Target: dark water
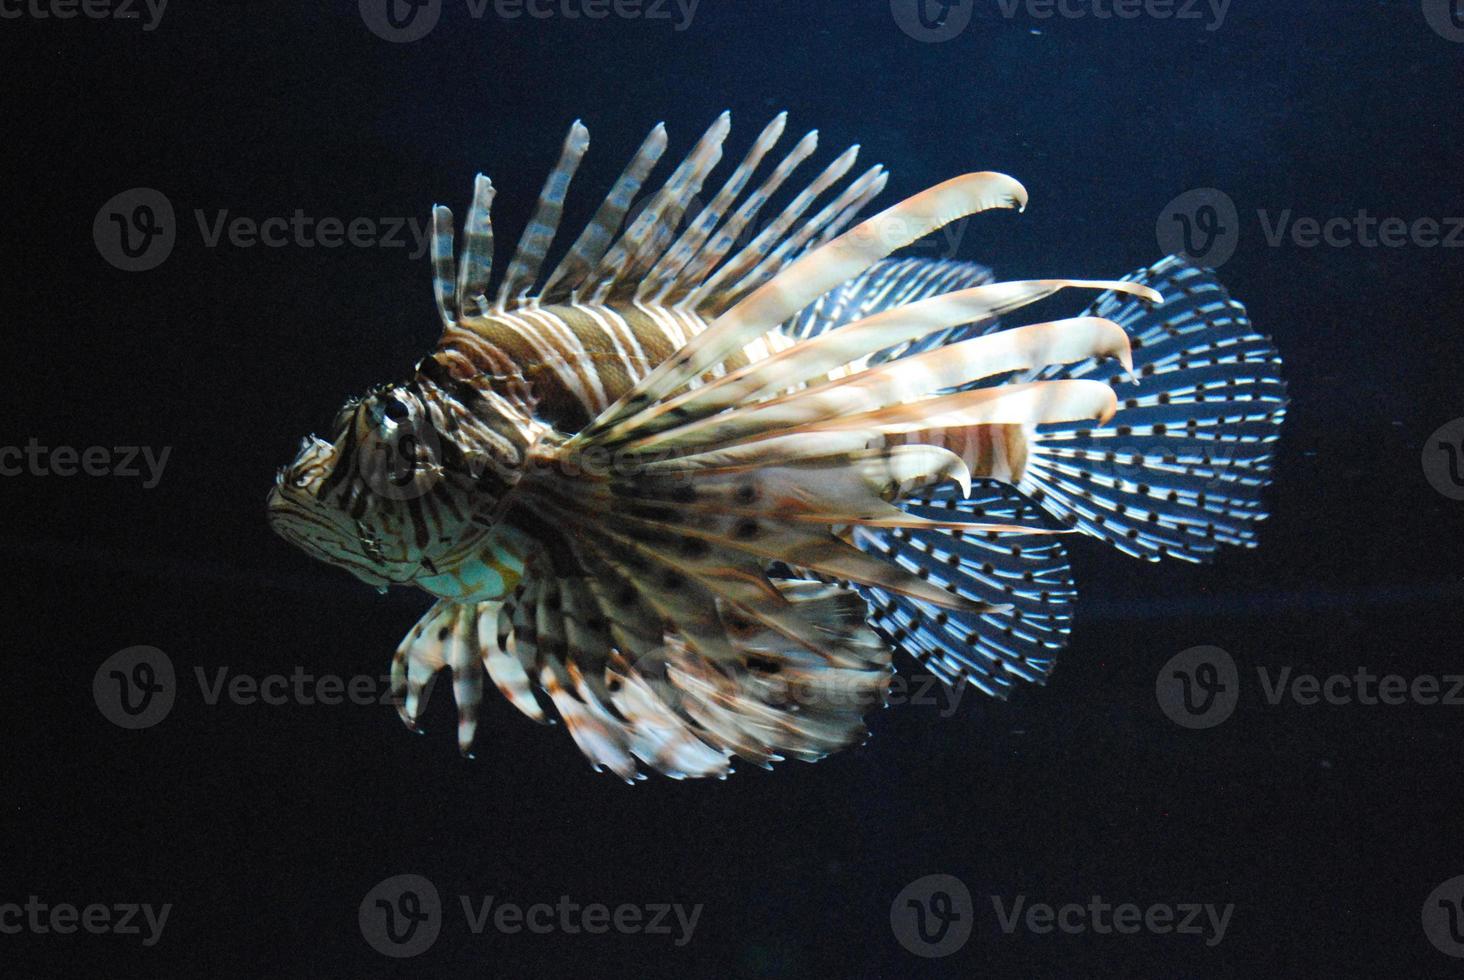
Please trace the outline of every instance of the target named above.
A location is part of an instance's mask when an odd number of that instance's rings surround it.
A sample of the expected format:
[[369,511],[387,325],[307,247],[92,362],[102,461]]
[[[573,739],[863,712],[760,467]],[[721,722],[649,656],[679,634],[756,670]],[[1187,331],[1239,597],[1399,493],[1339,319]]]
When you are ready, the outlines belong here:
[[[926,29],[886,2],[706,1],[590,20],[577,0],[545,19],[474,16],[455,0],[422,40],[394,44],[370,32],[353,4],[175,3],[132,20],[53,19],[3,0],[4,61],[6,445],[169,448],[161,478],[20,476],[6,478],[7,710],[0,904],[171,906],[155,944],[141,913],[136,934],[38,931],[25,910],[1,910],[0,964],[6,976],[634,976],[719,977],[1453,975],[1446,918],[1464,870],[1459,784],[1464,705],[1396,704],[1327,703],[1269,702],[1260,676],[1395,674],[1409,682],[1461,673],[1460,503],[1429,484],[1426,464],[1453,490],[1435,429],[1464,414],[1459,377],[1464,198],[1459,170],[1464,53],[1446,3],[1382,2],[1199,3],[1190,19],[1039,16],[1047,8],[975,0]],[[733,110],[735,154],[774,111],[822,131],[825,156],[853,141],[894,172],[886,203],[968,169],[1012,172],[1032,191],[1029,212],[969,222],[955,255],[990,263],[1004,276],[1116,276],[1160,257],[1156,229],[1169,202],[1192,188],[1222,189],[1236,205],[1238,244],[1221,275],[1283,351],[1292,397],[1261,547],[1205,567],[1143,565],[1087,541],[1072,548],[1081,595],[1072,642],[1050,683],[996,704],[975,694],[876,714],[869,743],[818,764],[742,770],[726,782],[625,784],[590,771],[562,729],[537,729],[495,695],[485,709],[477,762],[458,759],[448,701],[438,698],[418,739],[383,705],[209,702],[196,676],[376,676],[425,603],[404,593],[382,597],[271,536],[261,506],[275,470],[348,393],[403,373],[436,337],[426,264],[413,247],[208,246],[221,209],[230,216],[424,220],[433,201],[464,207],[476,169],[493,175],[502,237],[516,237],[567,123],[580,116],[595,136],[577,187],[606,187],[647,127],[664,118],[680,153],[723,107]],[[177,670],[176,703],[159,724],[131,732],[108,722],[93,699],[93,677],[109,655],[137,644],[161,648]],[[1238,666],[1239,704],[1226,722],[1200,731],[1174,724],[1156,703],[1156,675],[1173,655],[1200,644],[1222,647]],[[118,270],[93,245],[93,222],[108,199],[135,186],[157,189],[177,212],[174,250],[150,272]],[[439,938],[416,958],[391,960],[367,944],[357,913],[378,882],[408,872],[428,878],[443,904]],[[655,904],[700,910],[693,929],[575,931],[586,919],[555,909],[548,934],[471,929],[460,898],[518,905],[632,906],[648,925]],[[945,958],[914,956],[912,882],[934,938],[948,906],[975,930]],[[1340,218],[1329,243],[1267,236],[1283,220]],[[1410,222],[1392,246],[1372,246],[1361,213]],[[1220,936],[1202,911],[1191,933],[1163,930],[1192,903],[1229,916]],[[1134,908],[1135,933],[1115,932],[1093,899]],[[1075,904],[1051,930],[1031,906]],[[594,205],[586,191],[569,208],[572,226]],[[1425,905],[1445,924],[1426,932]]]

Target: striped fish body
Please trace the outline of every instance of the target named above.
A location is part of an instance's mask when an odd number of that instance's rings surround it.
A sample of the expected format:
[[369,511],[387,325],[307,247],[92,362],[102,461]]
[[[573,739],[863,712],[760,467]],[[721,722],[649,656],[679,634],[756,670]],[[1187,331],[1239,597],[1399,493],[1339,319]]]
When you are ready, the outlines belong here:
[[[630,206],[667,144],[662,126],[651,132],[586,227],[548,275],[540,275],[589,132],[576,122],[507,269],[493,290],[492,184],[480,174],[458,249],[451,212],[434,208],[433,277],[443,337],[409,377],[346,403],[328,439],[308,438],[269,496],[270,523],[287,541],[375,586],[415,585],[438,599],[397,648],[391,671],[404,722],[416,727],[436,672],[450,667],[460,748],[470,751],[486,684],[538,722],[557,713],[590,763],[632,781],[647,767],[675,777],[726,776],[735,758],[766,766],[786,757],[814,761],[865,737],[864,714],[884,701],[897,648],[943,680],[1005,698],[1018,682],[1042,683],[1067,637],[1075,592],[1060,532],[1076,529],[1144,559],[1208,560],[1221,544],[1253,545],[1285,397],[1277,352],[1213,276],[1172,258],[1124,279],[997,282],[975,263],[890,258],[900,248],[969,213],[1025,206],[1026,190],[1005,175],[977,172],[945,182],[853,224],[887,179],[880,166],[848,179],[858,148],[843,152],[769,220],[759,216],[818,143],[813,133],[775,160],[786,117],[775,117],[700,210],[691,205],[719,162],[730,122],[724,113],[632,219]],[[1102,292],[1082,316],[1006,329],[1001,318],[1070,287]]]
[[[564,433],[573,434],[631,390],[633,386],[708,326],[708,320],[694,310],[633,303],[612,305],[568,303],[466,318],[445,332],[439,351],[454,361],[454,370],[465,376],[484,375],[502,379],[499,389],[507,396],[532,403],[535,413]],[[769,334],[754,339],[708,374],[708,379],[767,357],[770,353],[791,346],[794,341],[778,334]]]
[[[467,318],[446,333],[440,350],[456,360],[459,373],[503,377],[501,392],[531,402],[537,415],[565,433],[575,433],[709,325],[709,321],[693,310],[635,304],[625,306],[558,304],[508,314]],[[991,478],[1014,484],[1023,479],[1033,428],[1026,425],[971,425],[948,432],[929,430],[911,432],[893,441],[912,445],[929,444],[943,446],[961,457],[973,478]],[[703,380],[710,381],[792,347],[796,339],[780,332],[761,335],[714,368]],[[863,359],[810,380],[818,384],[851,374],[864,367]]]

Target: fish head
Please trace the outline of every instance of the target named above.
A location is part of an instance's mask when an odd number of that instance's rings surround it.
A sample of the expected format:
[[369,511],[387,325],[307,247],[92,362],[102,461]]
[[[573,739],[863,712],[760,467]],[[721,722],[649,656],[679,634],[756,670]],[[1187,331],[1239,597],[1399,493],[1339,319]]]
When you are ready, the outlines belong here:
[[410,382],[378,386],[360,398],[349,400],[337,413],[329,440],[311,436],[303,440],[294,461],[280,470],[266,500],[269,522],[279,535],[317,559],[345,569],[367,584],[384,591],[390,585],[416,585],[441,595],[460,566],[476,565],[493,539],[509,495],[525,469],[527,453],[543,427],[499,397],[476,388],[449,392],[421,374]]

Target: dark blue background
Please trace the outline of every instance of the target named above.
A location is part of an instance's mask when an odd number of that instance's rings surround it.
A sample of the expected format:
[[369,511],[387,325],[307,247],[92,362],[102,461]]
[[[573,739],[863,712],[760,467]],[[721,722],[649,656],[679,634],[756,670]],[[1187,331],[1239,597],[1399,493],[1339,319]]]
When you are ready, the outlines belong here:
[[[1460,250],[1268,247],[1255,214],[1464,216],[1459,165],[1464,48],[1430,31],[1416,2],[1236,1],[1219,31],[1191,22],[1006,19],[987,1],[956,40],[922,44],[900,31],[886,2],[702,0],[687,31],[653,20],[474,20],[453,0],[427,39],[391,45],[367,31],[353,4],[173,2],[154,32],[135,22],[0,20],[5,64],[3,302],[6,443],[173,446],[161,486],[117,479],[8,478],[5,483],[7,762],[0,808],[0,901],[173,903],[171,921],[154,949],[115,937],[0,936],[0,969],[12,976],[1225,976],[1458,972],[1423,936],[1418,914],[1430,889],[1464,870],[1458,790],[1464,707],[1265,707],[1252,684],[1234,719],[1208,732],[1180,730],[1155,705],[1154,673],[1175,652],[1201,643],[1225,647],[1253,681],[1256,665],[1320,673],[1461,671],[1460,505],[1432,491],[1419,464],[1426,436],[1464,411],[1460,377]],[[871,742],[818,764],[742,770],[725,783],[621,782],[591,772],[562,729],[537,729],[495,695],[486,707],[477,762],[459,760],[442,698],[415,739],[386,707],[205,706],[192,671],[378,673],[425,603],[405,593],[384,598],[276,540],[263,524],[263,493],[304,432],[320,428],[345,394],[402,374],[436,337],[427,266],[397,249],[204,248],[191,214],[425,217],[434,201],[464,207],[476,169],[495,178],[500,237],[515,238],[570,120],[583,117],[594,136],[568,220],[582,222],[647,128],[664,118],[680,153],[724,107],[734,112],[734,156],[777,109],[823,134],[823,160],[852,141],[895,172],[883,203],[970,169],[1010,171],[1031,190],[1030,210],[971,222],[959,253],[1009,276],[1116,276],[1158,258],[1154,222],[1170,199],[1195,186],[1225,189],[1240,206],[1243,239],[1222,276],[1283,350],[1293,397],[1261,548],[1203,568],[1143,565],[1085,541],[1072,548],[1081,595],[1072,642],[1050,684],[996,705],[969,693],[952,719],[913,705],[877,714]],[[705,903],[691,944],[643,936],[467,936],[452,895],[518,901]],[[1197,937],[1001,935],[988,894],[1042,901],[1235,902],[1226,941],[1207,949]],[[422,958],[394,963],[365,946],[356,907],[376,881],[408,870],[429,876],[453,905],[442,939]],[[114,729],[92,706],[91,674],[110,653],[136,643],[162,647],[178,666],[186,694],[156,729]],[[960,876],[978,897],[978,934],[949,960],[918,961],[890,933],[890,901],[912,879],[935,872]],[[101,261],[90,236],[101,203],[134,185],[161,189],[180,212],[179,246],[159,269],[129,275]]]

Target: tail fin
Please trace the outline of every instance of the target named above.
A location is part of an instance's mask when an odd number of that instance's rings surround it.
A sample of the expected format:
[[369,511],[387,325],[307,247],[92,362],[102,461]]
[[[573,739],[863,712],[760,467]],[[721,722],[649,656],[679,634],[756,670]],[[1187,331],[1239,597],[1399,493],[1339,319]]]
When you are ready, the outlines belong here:
[[1109,542],[1126,553],[1150,560],[1171,556],[1197,562],[1209,560],[1221,543],[1254,547],[1257,523],[1267,516],[1261,494],[1270,481],[1272,451],[1287,404],[1280,357],[1271,340],[1253,330],[1244,307],[1232,299],[1213,274],[1172,256],[1127,278],[1154,287],[1164,298],[1164,304],[1152,308],[1123,293],[1104,293],[1087,312],[1119,323],[1130,335],[1134,361],[1133,380],[1112,373],[1112,366],[1093,360],[1039,369],[1034,379],[1095,378],[1108,381],[1118,394],[1120,410],[1111,423],[1100,427],[1084,422],[1038,426],[1019,488],[1059,520]]
[[[870,606],[870,621],[892,645],[902,648],[945,683],[955,686],[967,680],[988,695],[1005,699],[1017,679],[1043,684],[1069,632],[1075,589],[1063,544],[1053,535],[1007,535],[947,529],[857,527],[853,533],[856,545],[956,594],[997,608],[981,614],[939,608],[925,601],[877,588],[859,587]],[[905,502],[905,511],[930,520],[995,521],[1041,527],[1043,522],[1035,506],[1006,484],[992,480],[977,481],[967,496],[961,487],[943,483],[926,496]]]
[[[868,586],[856,586],[869,604],[871,623],[892,645],[901,648],[932,674],[953,687],[967,681],[991,697],[1007,698],[1016,680],[1044,683],[1069,632],[1075,590],[1063,543],[1051,535],[974,534],[957,529],[854,527],[852,540],[863,550],[956,594],[1000,609],[979,614],[945,609],[911,597]],[[884,259],[820,298],[783,326],[785,332],[800,340],[821,336],[877,314],[948,293],[994,283],[991,270],[975,263],[917,258]],[[943,484],[901,505],[907,513],[930,520],[994,521],[1043,527],[1044,521],[1037,508],[1008,485],[982,479],[967,493],[957,484]],[[847,373],[966,341],[996,329],[997,317],[987,316],[895,344],[842,369]]]

